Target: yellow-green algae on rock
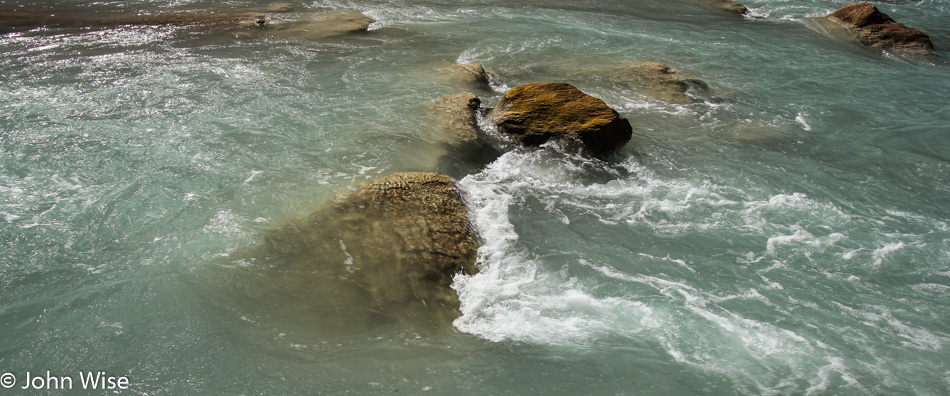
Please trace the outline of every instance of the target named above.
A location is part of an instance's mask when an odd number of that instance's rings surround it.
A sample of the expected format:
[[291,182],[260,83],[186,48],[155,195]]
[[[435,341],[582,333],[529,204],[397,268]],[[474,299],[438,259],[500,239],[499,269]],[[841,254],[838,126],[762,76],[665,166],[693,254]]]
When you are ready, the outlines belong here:
[[578,140],[594,154],[605,154],[620,148],[629,141],[632,135],[632,128],[626,119],[600,99],[588,95],[568,83],[530,83],[517,86],[506,92],[490,115],[498,130],[510,138],[528,146],[537,146],[553,139],[563,144]]

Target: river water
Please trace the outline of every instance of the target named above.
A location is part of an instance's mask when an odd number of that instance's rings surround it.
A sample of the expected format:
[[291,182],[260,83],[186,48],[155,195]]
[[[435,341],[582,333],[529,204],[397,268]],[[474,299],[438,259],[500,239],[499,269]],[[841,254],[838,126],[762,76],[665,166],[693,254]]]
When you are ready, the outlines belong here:
[[[894,18],[931,35],[939,57],[907,58],[849,42],[813,19],[848,3],[836,0],[750,0],[745,18],[730,14],[699,0],[630,0],[591,5],[561,1],[338,1],[280,4],[296,16],[328,11],[357,11],[376,19],[367,32],[325,37],[187,26],[39,27],[2,32],[0,46],[0,369],[15,375],[21,388],[27,373],[77,377],[80,372],[101,371],[130,380],[125,394],[658,394],[949,394],[950,385],[950,285],[950,71],[944,48],[950,48],[950,0],[888,0],[877,5]],[[446,331],[372,320],[331,290],[271,275],[240,257],[261,235],[362,182],[398,171],[446,171],[456,179],[481,242],[478,275],[456,277],[463,315]],[[612,157],[598,160],[552,146],[534,150],[500,145],[501,154],[484,164],[447,166],[425,107],[436,98],[465,90],[439,73],[447,64],[479,62],[496,75],[490,87],[474,89],[488,108],[510,87],[533,81],[567,82],[603,100],[631,121],[635,139]],[[668,104],[612,77],[611,71],[637,60],[658,60],[695,75],[711,87],[692,104]],[[272,4],[178,0],[73,2],[15,1],[1,7],[90,14],[260,9]]]

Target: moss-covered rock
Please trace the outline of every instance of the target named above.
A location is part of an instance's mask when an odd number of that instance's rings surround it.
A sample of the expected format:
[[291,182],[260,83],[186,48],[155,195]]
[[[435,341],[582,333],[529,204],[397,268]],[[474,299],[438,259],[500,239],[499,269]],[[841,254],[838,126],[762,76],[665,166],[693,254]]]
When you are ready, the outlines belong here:
[[595,154],[605,154],[620,148],[629,141],[632,135],[632,128],[627,120],[599,99],[586,94],[569,84],[563,83],[530,83],[517,86],[506,92],[497,105],[491,112],[490,117],[500,132],[512,139],[528,146],[538,146],[552,139],[562,143],[580,142]]

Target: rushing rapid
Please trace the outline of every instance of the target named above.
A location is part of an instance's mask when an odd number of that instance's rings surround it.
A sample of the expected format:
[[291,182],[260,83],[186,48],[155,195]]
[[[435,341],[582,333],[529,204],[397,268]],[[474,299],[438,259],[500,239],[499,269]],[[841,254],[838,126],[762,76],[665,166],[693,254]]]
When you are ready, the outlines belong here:
[[[208,393],[667,394],[950,394],[950,157],[950,78],[945,49],[950,47],[950,1],[878,1],[887,14],[930,35],[938,55],[918,58],[860,46],[816,21],[847,1],[749,0],[746,16],[733,15],[704,0],[632,0],[592,6],[558,1],[385,2],[355,1],[269,3],[141,0],[130,2],[17,1],[0,6],[0,13],[18,9],[78,16],[263,11],[272,24],[306,21],[321,12],[361,13],[374,19],[366,31],[333,35],[306,26],[275,32],[186,24],[94,26],[72,25],[0,29],[0,340],[0,371],[15,375],[19,389],[27,375],[71,376],[78,390],[81,372],[103,372],[129,380],[128,392],[155,394]],[[477,274],[454,277],[462,314],[445,330],[406,326],[362,307],[356,294],[336,293],[305,267],[286,272],[279,262],[251,259],[246,253],[273,230],[361,183],[401,171],[443,171],[455,178],[479,241]],[[498,152],[481,164],[447,153],[434,135],[428,104],[461,88],[437,72],[446,64],[478,62],[493,74],[489,86],[473,90],[490,109],[510,87],[530,82],[567,82],[608,104],[631,122],[635,137],[611,157],[597,158],[550,144],[530,149],[506,143],[486,118],[478,121]],[[640,60],[662,61],[709,84],[690,104],[669,103],[613,78],[615,71]],[[336,265],[347,265],[359,254],[341,242]]]

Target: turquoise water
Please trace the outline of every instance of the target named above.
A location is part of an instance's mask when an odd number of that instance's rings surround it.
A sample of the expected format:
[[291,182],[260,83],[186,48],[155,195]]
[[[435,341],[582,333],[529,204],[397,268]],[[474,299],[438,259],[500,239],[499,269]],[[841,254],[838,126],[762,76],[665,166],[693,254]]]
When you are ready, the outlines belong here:
[[[288,4],[300,15],[329,10],[359,11],[377,19],[366,33],[320,38],[193,27],[37,28],[0,34],[0,340],[0,370],[23,380],[28,372],[68,376],[91,370],[129,378],[129,393],[162,394],[384,394],[949,394],[950,390],[950,129],[949,2],[944,0],[879,2],[892,17],[932,36],[939,58],[907,58],[859,46],[834,35],[812,19],[844,5],[847,1],[749,0],[750,15],[740,19],[697,0],[625,1],[601,5],[476,0],[462,4],[408,1],[343,1]],[[449,331],[351,319],[362,315],[325,290],[272,275],[273,269],[240,259],[265,233],[359,183],[399,171],[446,171],[457,180],[482,243],[479,274],[455,279],[464,312]],[[451,62],[479,62],[498,76],[490,88],[475,91],[491,107],[508,87],[535,81],[567,81],[615,108],[633,124],[635,139],[612,158],[599,161],[551,147],[533,151],[502,146],[503,154],[484,166],[440,166],[442,151],[425,106],[434,99],[461,89],[437,71]],[[712,89],[687,106],[663,103],[611,77],[611,72],[634,60],[658,60],[702,78]],[[255,9],[267,3],[183,1],[13,2],[1,6],[129,12]]]

